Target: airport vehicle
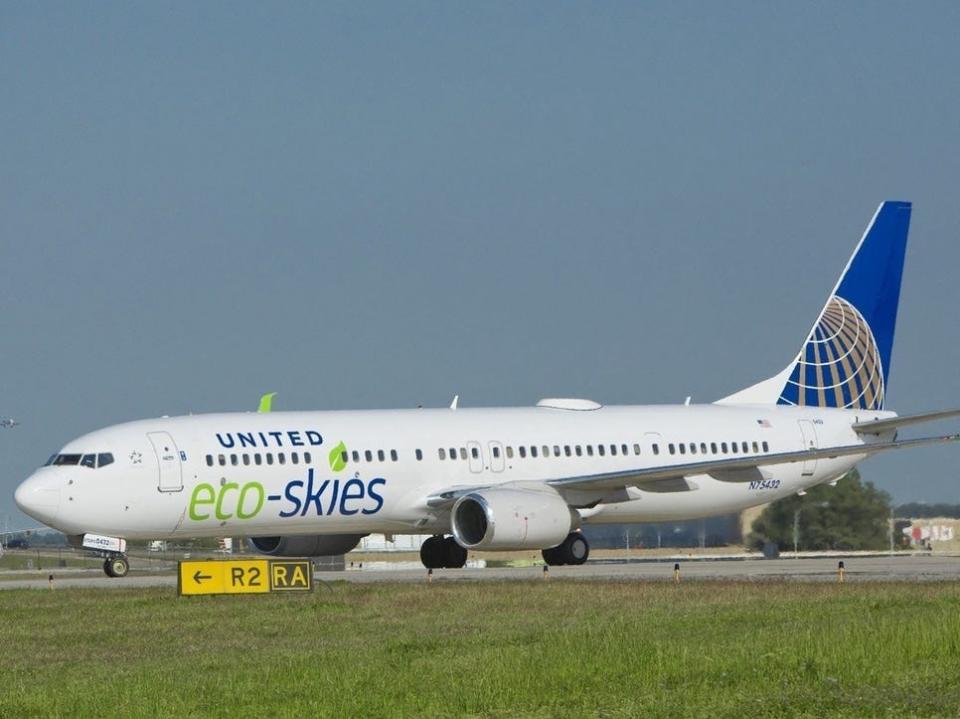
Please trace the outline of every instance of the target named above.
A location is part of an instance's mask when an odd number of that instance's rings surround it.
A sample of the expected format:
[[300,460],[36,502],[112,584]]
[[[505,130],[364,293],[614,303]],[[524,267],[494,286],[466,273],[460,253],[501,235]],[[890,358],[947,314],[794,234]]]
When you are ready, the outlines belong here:
[[715,515],[766,503],[820,483],[837,481],[860,461],[878,452],[958,440],[958,434],[897,441],[900,427],[960,414],[951,410],[901,417],[884,408],[911,205],[894,201],[881,203],[795,359],[779,374],[711,404],[667,406],[604,406],[586,399],[544,399],[534,407],[422,409],[399,410],[230,413],[142,420],[109,427],[71,441],[16,489],[15,502],[27,514],[66,533],[74,543],[103,554],[108,575],[126,574],[125,539],[246,536],[259,551],[274,556],[319,556],[347,552],[367,533],[432,534],[421,546],[422,562],[429,568],[462,567],[470,550],[540,549],[549,565],[585,562],[590,548],[579,529],[584,524],[658,521]]

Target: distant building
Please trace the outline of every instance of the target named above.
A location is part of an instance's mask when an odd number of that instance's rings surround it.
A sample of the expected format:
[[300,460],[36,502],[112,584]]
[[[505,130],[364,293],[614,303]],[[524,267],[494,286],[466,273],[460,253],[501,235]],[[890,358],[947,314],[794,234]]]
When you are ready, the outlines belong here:
[[905,519],[897,522],[902,527],[901,531],[913,548],[927,548],[936,551],[953,552],[960,551],[960,519],[941,517],[931,518]]

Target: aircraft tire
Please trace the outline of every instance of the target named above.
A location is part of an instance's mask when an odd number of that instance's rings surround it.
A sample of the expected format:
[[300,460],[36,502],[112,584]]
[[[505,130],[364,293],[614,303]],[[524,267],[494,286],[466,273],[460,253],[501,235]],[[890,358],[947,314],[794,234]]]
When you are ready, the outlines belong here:
[[459,545],[453,537],[447,537],[443,540],[444,568],[458,569],[464,567],[466,563],[468,554],[467,550]]
[[129,564],[128,559],[124,556],[109,557],[104,563],[104,570],[108,577],[121,578],[127,576],[129,569]]
[[581,565],[585,563],[589,555],[589,544],[581,532],[572,532],[560,546],[563,556],[565,564],[576,565]]
[[560,566],[565,564],[561,550],[562,544],[558,546],[542,550],[542,555],[545,562],[548,566]]
[[432,536],[423,542],[420,549],[420,555],[421,561],[425,568],[430,569],[444,568],[445,548],[442,536]]

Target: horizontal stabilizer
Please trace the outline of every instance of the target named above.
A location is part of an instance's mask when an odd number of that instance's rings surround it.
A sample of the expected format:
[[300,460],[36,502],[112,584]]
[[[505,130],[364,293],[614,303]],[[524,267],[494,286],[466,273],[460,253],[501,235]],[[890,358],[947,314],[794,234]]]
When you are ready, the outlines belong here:
[[852,429],[861,434],[879,434],[906,426],[940,420],[946,419],[960,415],[960,409],[951,409],[913,415],[863,422],[852,425]]

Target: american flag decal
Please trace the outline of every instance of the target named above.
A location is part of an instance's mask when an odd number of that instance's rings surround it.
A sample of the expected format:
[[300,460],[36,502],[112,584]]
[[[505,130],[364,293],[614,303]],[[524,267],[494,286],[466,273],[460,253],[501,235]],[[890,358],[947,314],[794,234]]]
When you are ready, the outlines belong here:
[[757,422],[758,425],[765,428],[772,428],[772,425],[770,421],[766,419],[758,419]]

